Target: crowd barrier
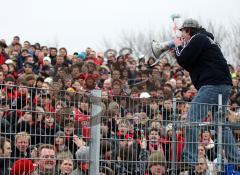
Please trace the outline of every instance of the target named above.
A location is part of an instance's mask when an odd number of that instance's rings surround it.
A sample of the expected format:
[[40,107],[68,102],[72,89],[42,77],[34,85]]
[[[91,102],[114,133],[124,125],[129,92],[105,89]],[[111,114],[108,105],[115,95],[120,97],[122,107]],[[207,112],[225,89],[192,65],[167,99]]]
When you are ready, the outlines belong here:
[[[94,175],[99,174],[104,175],[146,175],[169,174],[175,175],[180,174],[217,174],[221,173],[226,174],[239,168],[239,154],[240,128],[240,114],[236,111],[229,110],[229,106],[222,106],[221,101],[221,94],[219,94],[219,104],[196,104],[176,99],[135,98],[128,96],[111,96],[111,94],[102,94],[100,90],[93,90],[88,92],[62,91],[52,86],[41,89],[19,85],[0,85],[0,125],[1,142],[0,160],[1,172],[7,172],[11,169],[20,174],[31,170],[32,174],[67,174],[82,173]],[[11,151],[7,152],[4,147],[8,141],[11,145]],[[199,116],[198,120],[193,120],[195,116]],[[192,114],[188,111],[192,107]]]

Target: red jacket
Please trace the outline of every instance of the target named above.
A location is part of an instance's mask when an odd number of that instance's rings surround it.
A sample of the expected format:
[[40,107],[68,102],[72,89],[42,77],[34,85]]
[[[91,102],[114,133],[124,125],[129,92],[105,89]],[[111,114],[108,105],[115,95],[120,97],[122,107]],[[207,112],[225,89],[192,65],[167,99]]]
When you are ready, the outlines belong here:
[[[179,134],[176,135],[177,140],[177,144],[176,147],[177,145],[176,152],[176,160],[179,161],[180,161],[181,155],[183,151],[184,148],[185,138],[184,138]],[[162,139],[161,142],[164,144],[162,145],[167,144],[169,144],[169,152],[170,154],[169,157],[171,161],[172,157],[172,141],[168,140],[168,138],[164,138],[166,139]],[[166,153],[166,150],[165,151]]]
[[6,57],[2,54],[0,52],[0,65],[4,64],[6,59]]

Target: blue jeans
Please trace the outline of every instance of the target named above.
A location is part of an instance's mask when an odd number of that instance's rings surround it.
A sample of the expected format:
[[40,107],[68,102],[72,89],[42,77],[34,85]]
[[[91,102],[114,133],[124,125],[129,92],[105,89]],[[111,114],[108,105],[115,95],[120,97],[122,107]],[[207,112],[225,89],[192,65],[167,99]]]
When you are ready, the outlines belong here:
[[[199,89],[198,93],[192,101],[190,109],[188,113],[188,122],[202,122],[203,118],[207,116],[208,111],[212,110],[213,113],[217,111],[218,97],[219,94],[222,94],[222,104],[227,105],[231,90],[231,85],[205,85]],[[197,161],[198,157],[199,127],[192,125],[191,127],[187,127],[186,130],[185,147],[184,145],[183,157],[184,161],[188,161],[190,165],[194,165]],[[230,128],[223,126],[222,134],[223,148],[225,150],[225,154],[229,160],[236,163],[240,163],[240,154],[238,151],[233,134]],[[226,105],[223,109],[223,113],[227,114],[226,113]],[[224,118],[225,120],[225,115]]]

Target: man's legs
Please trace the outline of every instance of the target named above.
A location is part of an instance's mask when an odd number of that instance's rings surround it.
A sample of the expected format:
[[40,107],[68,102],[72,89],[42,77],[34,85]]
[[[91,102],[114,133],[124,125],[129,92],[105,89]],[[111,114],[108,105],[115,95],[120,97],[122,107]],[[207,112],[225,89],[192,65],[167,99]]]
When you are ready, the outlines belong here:
[[223,133],[222,131],[223,137],[222,135],[223,139],[223,148],[225,152],[227,158],[229,162],[229,163],[233,163],[239,165],[240,163],[240,153],[236,144],[235,139],[233,135],[232,130],[228,127],[223,127]]
[[188,120],[190,123],[190,127],[187,127],[186,130],[185,145],[183,153],[183,158],[185,162],[188,162],[188,164],[194,166],[198,158],[198,144],[199,132],[199,128],[196,124],[203,121],[203,118],[207,116],[208,111],[210,110],[212,106],[210,105],[214,105],[218,104],[218,95],[222,93],[222,103],[223,105],[227,105],[228,100],[231,88],[231,86],[223,85],[219,85],[215,86],[211,85],[207,85],[200,88],[198,93],[192,102],[191,107],[188,113]]

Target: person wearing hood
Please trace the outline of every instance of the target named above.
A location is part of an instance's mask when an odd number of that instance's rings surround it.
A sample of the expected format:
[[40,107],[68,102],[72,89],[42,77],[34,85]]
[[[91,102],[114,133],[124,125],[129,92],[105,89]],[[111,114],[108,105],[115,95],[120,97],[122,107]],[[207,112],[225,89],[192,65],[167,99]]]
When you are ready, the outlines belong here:
[[[188,118],[190,122],[202,122],[204,116],[207,116],[208,109],[199,105],[203,103],[213,105],[213,112],[217,112],[218,95],[222,93],[222,105],[227,105],[231,90],[232,82],[226,59],[225,59],[219,46],[214,40],[214,36],[199,25],[198,21],[190,18],[184,21],[180,29],[182,33],[181,38],[174,39],[176,59],[179,65],[189,72],[193,84],[198,91],[198,92],[192,101],[193,103],[188,113]],[[193,165],[198,159],[197,155],[198,141],[198,135],[199,127],[188,127],[186,130],[186,141],[183,156],[183,162],[193,162],[189,165]],[[229,161],[239,164],[240,162],[240,154],[237,149],[233,135],[231,131],[228,127],[223,127],[223,146],[228,156]],[[227,109],[224,107],[223,112]]]

